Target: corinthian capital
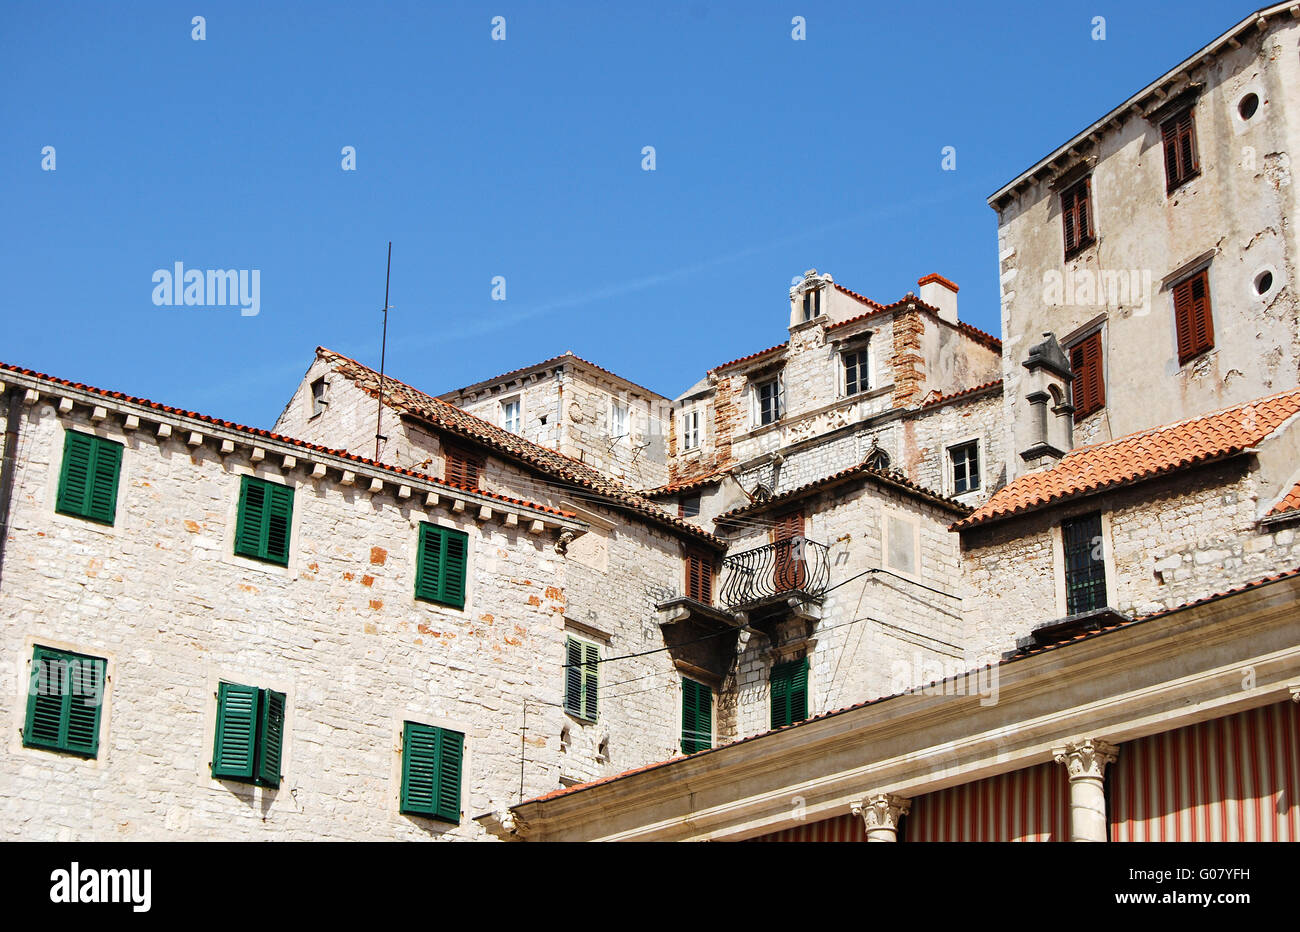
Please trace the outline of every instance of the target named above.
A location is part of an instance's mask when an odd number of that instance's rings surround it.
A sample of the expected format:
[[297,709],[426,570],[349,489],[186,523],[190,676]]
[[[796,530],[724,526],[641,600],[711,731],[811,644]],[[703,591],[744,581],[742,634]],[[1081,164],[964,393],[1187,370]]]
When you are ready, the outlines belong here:
[[851,804],[851,812],[862,819],[867,830],[883,829],[896,830],[900,818],[910,810],[910,799],[895,795],[882,793],[869,796],[862,800]]
[[1071,780],[1089,777],[1099,779],[1103,778],[1106,765],[1112,763],[1117,759],[1118,749],[1115,745],[1100,739],[1087,739],[1077,742],[1069,743],[1053,750],[1053,756],[1056,762],[1064,764],[1067,768]]

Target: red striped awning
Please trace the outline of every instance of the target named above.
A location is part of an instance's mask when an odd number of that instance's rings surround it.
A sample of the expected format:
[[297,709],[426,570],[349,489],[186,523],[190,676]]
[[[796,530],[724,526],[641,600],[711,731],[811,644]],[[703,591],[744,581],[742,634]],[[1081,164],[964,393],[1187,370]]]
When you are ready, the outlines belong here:
[[1115,841],[1300,841],[1300,705],[1287,701],[1126,743],[1110,772],[1110,838]]
[[816,822],[802,823],[790,828],[752,839],[761,842],[863,842],[867,841],[864,823],[861,818],[851,813]]
[[1069,795],[1067,769],[1060,764],[1050,762],[917,797],[912,801],[911,812],[904,820],[905,839],[909,841],[1069,841]]

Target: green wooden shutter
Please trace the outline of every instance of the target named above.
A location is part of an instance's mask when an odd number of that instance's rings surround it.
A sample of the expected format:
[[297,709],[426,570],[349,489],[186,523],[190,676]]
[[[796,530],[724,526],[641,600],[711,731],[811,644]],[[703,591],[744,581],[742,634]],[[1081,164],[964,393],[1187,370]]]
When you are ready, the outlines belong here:
[[712,692],[706,685],[690,679],[683,678],[682,706],[683,710],[682,729],[682,749],[684,754],[691,754],[711,747],[712,724],[711,719]]
[[435,789],[438,753],[437,730],[429,726],[410,722],[404,724],[402,764],[401,812],[424,815],[435,815],[437,810],[437,794]]
[[110,525],[114,524],[118,480],[123,446],[95,436],[69,430],[65,434],[64,456],[56,502],[56,510],[62,513],[74,515]]
[[436,816],[458,824],[461,819],[461,784],[464,735],[447,729],[438,729],[439,757],[437,771],[437,795]]
[[789,701],[790,681],[788,664],[780,664],[773,667],[770,678],[771,704],[771,728],[776,729],[789,724]]
[[99,727],[105,681],[105,660],[36,646],[34,651],[23,740],[25,745],[64,751],[88,757],[97,757]]
[[286,698],[284,694],[267,689],[261,690],[261,705],[260,728],[258,738],[258,760],[257,777],[259,783],[272,787],[278,787],[280,783],[285,706]]
[[807,716],[808,676],[808,657],[773,666],[770,679],[771,693],[771,727],[775,729],[804,720]]
[[467,575],[468,534],[429,523],[421,523],[416,576],[416,598],[459,608],[464,607]]
[[235,550],[237,554],[283,565],[288,564],[290,531],[292,519],[293,488],[247,476],[242,479],[237,520]]
[[221,682],[219,686],[216,731],[211,769],[213,776],[245,780],[253,778],[258,716],[259,689],[232,683]]
[[582,645],[573,638],[566,638],[565,691],[565,708],[567,712],[575,716],[582,717],[582,697],[583,675],[582,663],[583,657]]
[[599,648],[593,644],[586,644],[585,649],[585,659],[583,689],[583,717],[591,721],[596,721],[598,713],[598,680]]
[[794,723],[802,721],[807,718],[808,678],[808,658],[804,657],[794,663],[790,679],[789,696],[789,723]]

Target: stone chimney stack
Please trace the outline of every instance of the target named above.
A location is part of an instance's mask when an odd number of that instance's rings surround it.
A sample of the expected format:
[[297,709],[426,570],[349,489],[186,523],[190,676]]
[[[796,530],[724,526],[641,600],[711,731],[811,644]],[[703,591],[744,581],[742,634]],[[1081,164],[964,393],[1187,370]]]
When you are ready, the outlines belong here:
[[939,315],[945,320],[954,324],[958,322],[957,296],[959,286],[936,273],[932,273],[918,280],[919,294],[921,301],[938,309]]

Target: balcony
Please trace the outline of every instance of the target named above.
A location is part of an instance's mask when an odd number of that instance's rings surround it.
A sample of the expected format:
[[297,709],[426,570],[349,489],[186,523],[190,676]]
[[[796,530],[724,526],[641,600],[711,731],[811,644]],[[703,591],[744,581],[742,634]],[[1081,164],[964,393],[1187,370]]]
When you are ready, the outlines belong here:
[[830,572],[829,548],[823,544],[803,538],[792,538],[731,555],[724,559],[718,590],[718,602],[732,612],[743,612],[750,615],[768,614],[771,609],[782,611],[786,607],[795,609],[804,603],[821,601],[828,587]]

